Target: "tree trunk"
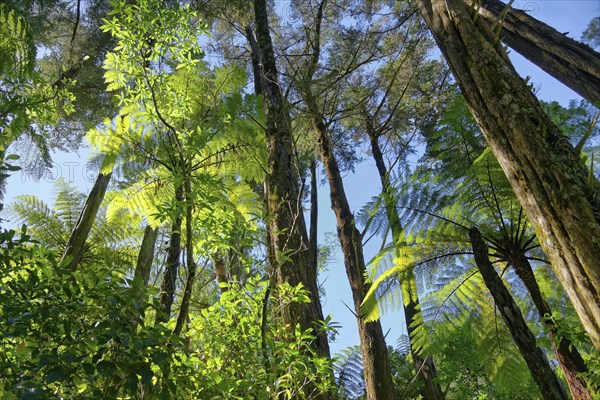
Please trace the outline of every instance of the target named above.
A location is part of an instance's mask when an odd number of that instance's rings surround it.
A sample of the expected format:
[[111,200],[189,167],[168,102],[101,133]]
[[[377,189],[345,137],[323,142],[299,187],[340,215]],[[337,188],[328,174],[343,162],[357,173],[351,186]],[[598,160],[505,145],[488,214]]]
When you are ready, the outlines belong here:
[[192,172],[186,172],[187,175],[184,177],[185,197],[185,208],[186,212],[185,223],[186,233],[185,237],[186,249],[186,253],[187,277],[179,313],[173,333],[177,336],[180,335],[189,317],[189,311],[191,299],[197,271],[197,265],[194,259],[193,243],[194,241],[192,223],[193,225],[193,199],[191,183],[189,175]]
[[[228,290],[228,286],[226,286],[229,282],[227,276],[225,262],[223,258],[219,252],[215,252],[211,257],[215,268],[215,273],[219,287],[220,292],[223,293]],[[223,286],[220,284],[224,284]]]
[[[413,269],[411,268],[402,273],[400,279],[405,319],[411,352],[417,373],[421,376],[425,384],[424,390],[422,394],[424,400],[445,399],[444,393],[439,383],[435,381],[436,375],[436,370],[434,362],[431,358],[425,359],[419,355],[413,346],[413,329],[412,324],[416,319],[423,320],[419,315],[420,304],[416,287],[416,282]],[[388,173],[378,141],[378,137],[372,125],[367,120],[367,130],[370,140],[372,152],[380,178],[386,211],[395,251],[395,257],[399,256],[398,251],[403,242],[402,235],[403,227],[396,206],[397,201],[393,195]]]
[[310,218],[309,241],[309,251],[311,259],[311,264],[318,268],[318,193],[317,172],[316,167],[317,161],[313,160],[310,164],[310,177],[311,181],[310,198]]
[[560,327],[555,319],[550,319],[552,312],[549,305],[543,297],[529,261],[522,253],[520,256],[513,261],[513,266],[517,275],[524,283],[540,316],[541,320],[548,330],[548,334],[554,348],[556,356],[559,362],[572,395],[574,399],[587,400],[592,400],[591,394],[587,388],[584,378],[578,375],[589,372],[583,359],[578,351],[569,339],[560,335]]
[[266,0],[255,0],[254,5],[256,28],[256,46],[260,63],[260,86],[263,94],[266,119],[266,137],[268,157],[268,164],[266,177],[267,219],[270,241],[266,248],[275,254],[269,258],[271,271],[275,271],[278,285],[287,281],[294,286],[301,284],[310,292],[311,304],[296,303],[289,306],[284,312],[283,322],[294,327],[298,322],[303,330],[313,329],[316,337],[314,347],[320,355],[330,357],[326,333],[316,327],[324,319],[318,294],[317,273],[315,266],[311,264],[308,249],[308,236],[303,213],[299,188],[299,175],[293,150],[291,125],[287,105],[281,91],[269,27]]
[[[501,40],[516,51],[590,102],[596,102],[600,100],[600,54],[588,46],[571,38],[538,20],[521,10],[517,10],[498,0],[483,0],[478,8],[479,14],[494,27],[501,22]],[[507,11],[503,20],[503,12]]]
[[100,206],[103,200],[113,172],[107,174],[99,173],[97,178],[89,194],[84,207],[69,238],[61,262],[66,264],[63,266],[75,272],[84,253],[86,241],[94,223]]
[[142,243],[138,255],[136,267],[134,274],[134,285],[137,283],[140,289],[146,288],[148,284],[152,265],[153,262],[155,246],[158,235],[158,229],[154,228],[149,225],[145,227]]
[[[172,224],[167,251],[166,266],[163,281],[161,286],[160,301],[160,307],[156,314],[155,324],[163,323],[169,320],[174,299],[178,272],[180,264],[181,246],[181,238],[182,216],[178,214]],[[179,186],[175,188],[175,199],[178,204],[183,201],[183,188]]]
[[600,193],[597,180],[588,180],[588,171],[576,152],[543,111],[538,101],[515,71],[500,46],[496,45],[488,24],[481,18],[472,18],[466,4],[460,0],[418,0],[419,8],[451,68],[474,115],[487,141],[507,176],[516,195],[534,227],[541,244],[575,308],[596,349],[600,351],[600,244]]
[[493,297],[496,305],[509,329],[518,348],[526,362],[533,378],[539,388],[543,398],[547,400],[568,400],[567,396],[550,366],[542,350],[536,346],[535,338],[526,323],[519,308],[494,268],[488,256],[488,248],[482,238],[478,229],[474,227],[469,230],[469,234],[476,263],[486,285]]
[[367,396],[369,400],[395,399],[395,394],[387,348],[380,321],[366,322],[360,317],[360,308],[366,294],[370,288],[369,284],[365,282],[366,268],[364,259],[361,234],[356,227],[355,220],[348,203],[340,171],[337,162],[333,153],[326,126],[319,115],[315,115],[316,109],[311,110],[315,133],[317,137],[319,150],[329,180],[331,204],[336,217],[338,235],[344,256],[344,262],[352,293],[359,331]]

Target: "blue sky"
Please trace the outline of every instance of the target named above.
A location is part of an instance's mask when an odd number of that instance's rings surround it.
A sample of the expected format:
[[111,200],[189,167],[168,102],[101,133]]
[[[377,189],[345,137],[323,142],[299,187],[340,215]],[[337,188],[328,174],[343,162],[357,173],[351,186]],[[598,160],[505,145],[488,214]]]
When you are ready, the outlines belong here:
[[[54,184],[59,177],[73,182],[81,191],[88,192],[96,175],[86,167],[87,151],[83,150],[78,153],[58,153],[53,156],[55,163],[52,171],[42,178],[37,180],[19,171],[9,179],[5,201],[7,205],[17,196],[23,194],[33,194],[47,201],[52,199]],[[325,314],[333,314],[333,320],[343,325],[336,340],[331,344],[333,354],[349,346],[359,344],[358,335],[355,318],[343,303],[352,307],[352,300],[343,262],[343,256],[338,252],[328,267],[328,271],[321,276],[326,292],[323,306]],[[600,0],[545,0],[523,1],[519,0],[514,3],[514,7],[530,9],[533,16],[549,24],[561,32],[569,32],[569,36],[575,39],[580,39],[582,32],[593,17],[600,16]],[[565,105],[572,99],[578,99],[579,96],[512,51],[510,56],[521,76],[531,76],[531,82],[539,87],[538,96],[547,101],[555,100]],[[356,167],[356,173],[347,175],[345,179],[345,184],[351,207],[357,213],[362,206],[380,191],[379,179],[372,161],[368,160]],[[320,241],[323,242],[327,232],[336,232],[335,218],[330,208],[328,187],[324,185],[319,192],[319,229]],[[389,344],[394,345],[398,337],[405,332],[402,313],[398,312],[383,318],[384,333],[390,330],[387,338]],[[367,261],[375,255],[381,244],[375,238],[364,250]]]

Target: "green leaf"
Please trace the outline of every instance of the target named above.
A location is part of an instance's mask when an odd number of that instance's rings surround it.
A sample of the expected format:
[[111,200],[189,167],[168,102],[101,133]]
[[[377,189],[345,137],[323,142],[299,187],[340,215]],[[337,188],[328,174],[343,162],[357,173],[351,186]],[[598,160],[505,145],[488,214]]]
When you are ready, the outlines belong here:
[[54,367],[47,372],[47,383],[60,382],[65,380],[69,377],[65,370],[61,367]]

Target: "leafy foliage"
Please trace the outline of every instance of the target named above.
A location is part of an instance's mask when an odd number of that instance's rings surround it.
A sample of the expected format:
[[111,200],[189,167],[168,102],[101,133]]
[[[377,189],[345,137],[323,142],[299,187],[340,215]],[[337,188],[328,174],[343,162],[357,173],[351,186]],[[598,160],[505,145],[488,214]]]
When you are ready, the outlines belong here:
[[246,398],[251,393],[258,399],[272,399],[306,397],[331,390],[329,361],[313,354],[308,345],[314,338],[309,333],[272,323],[273,319],[288,302],[309,301],[302,288],[279,287],[272,297],[268,296],[268,283],[253,278],[245,287],[234,286],[214,305],[202,311],[192,319],[186,342],[176,337],[163,325],[150,325],[145,322],[145,309],[155,306],[146,293],[132,290],[130,280],[120,273],[101,267],[76,273],[60,268],[52,251],[31,243],[24,227],[18,236],[15,231],[4,231],[0,237],[2,253],[2,284],[0,291],[1,336],[0,377],[3,398],[37,398],[58,397],[81,398],[133,397],[186,398]]

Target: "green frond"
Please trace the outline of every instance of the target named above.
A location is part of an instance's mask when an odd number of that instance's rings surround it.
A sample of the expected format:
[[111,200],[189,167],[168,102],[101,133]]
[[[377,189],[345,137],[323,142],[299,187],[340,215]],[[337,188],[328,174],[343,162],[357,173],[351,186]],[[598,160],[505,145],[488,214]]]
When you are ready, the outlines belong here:
[[138,179],[120,192],[115,193],[107,207],[107,220],[111,221],[118,218],[123,212],[123,210],[129,210],[131,213],[145,217],[150,225],[154,227],[158,227],[164,222],[165,214],[161,218],[158,208],[165,207],[169,208],[168,203],[171,202],[174,196],[174,189],[172,185],[172,178],[160,168],[145,170]]
[[25,75],[33,70],[36,55],[35,48],[29,28],[24,18],[17,15],[14,10],[9,10],[5,4],[0,4],[0,75],[9,79]]
[[17,197],[8,209],[9,214],[15,225],[27,224],[30,234],[37,240],[54,249],[62,249],[66,244],[68,237],[68,227],[63,219],[56,211],[51,209],[46,203],[35,196],[29,195],[23,195]]

